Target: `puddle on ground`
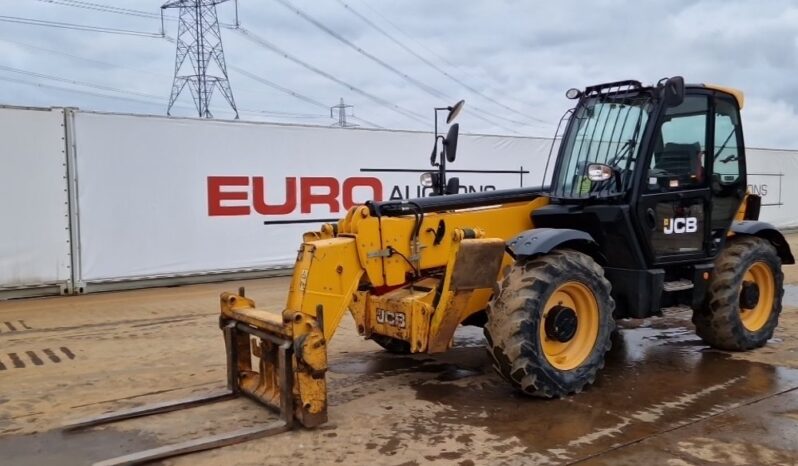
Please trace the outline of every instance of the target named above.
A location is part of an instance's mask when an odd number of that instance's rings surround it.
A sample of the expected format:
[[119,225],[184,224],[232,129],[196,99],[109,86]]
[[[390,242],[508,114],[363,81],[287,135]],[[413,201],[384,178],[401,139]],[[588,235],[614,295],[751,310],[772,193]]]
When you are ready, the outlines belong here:
[[377,376],[384,373],[393,373],[399,370],[406,371],[420,368],[426,364],[435,361],[426,355],[420,355],[397,356],[384,352],[378,352],[375,354],[368,353],[362,356],[355,355],[350,353],[346,358],[330,362],[329,367],[330,372],[342,374],[371,374]]
[[413,372],[424,373],[440,373],[442,378],[454,380],[468,376],[482,374],[481,361],[477,361],[473,364],[462,362],[458,365],[442,362],[442,355],[454,352],[460,352],[468,348],[475,349],[479,352],[484,352],[484,344],[483,329],[476,327],[461,327],[455,337],[454,347],[445,353],[432,355],[426,354],[397,355],[384,351],[357,353],[347,353],[344,357],[330,361],[328,370],[331,374],[354,375],[367,375],[372,380]]
[[[490,435],[521,447],[529,453],[542,454],[553,461],[566,461],[600,452],[617,445],[636,441],[719,413],[740,405],[756,401],[798,386],[798,371],[749,361],[732,359],[726,353],[709,348],[695,335],[690,320],[690,311],[685,309],[668,313],[664,317],[620,322],[612,337],[612,348],[594,385],[582,393],[559,400],[543,400],[520,395],[495,374],[482,344],[481,329],[465,328],[458,331],[455,348],[439,355],[397,356],[383,352],[364,354],[362,360],[334,362],[330,371],[357,375],[360,382],[402,374],[411,374],[410,386],[415,390],[418,399],[434,403],[442,408],[431,424],[428,418],[408,423],[406,417],[391,428],[413,438],[441,435],[444,430],[472,427],[484,429]],[[357,395],[369,394],[358,390]]]
[[[496,375],[483,346],[482,328],[466,327],[457,330],[454,348],[443,354],[401,356],[382,351],[344,354],[330,361],[329,384],[330,409],[370,394],[392,390],[394,377],[413,389],[417,399],[435,405],[434,417],[409,415],[405,410],[395,410],[396,418],[387,428],[395,442],[374,450],[384,456],[400,450],[409,439],[446,443],[449,438],[466,447],[473,432],[486,433],[491,440],[485,451],[519,450],[542,461],[569,462],[674,429],[737,407],[798,387],[798,371],[729,357],[726,353],[710,349],[693,333],[689,309],[667,313],[664,317],[621,321],[612,336],[612,348],[594,385],[582,393],[559,400],[542,400],[521,395]],[[3,464],[84,464],[118,454],[152,447],[161,442],[133,431],[120,432],[107,429],[66,436],[57,431],[30,435],[8,435],[0,438],[0,455]],[[780,433],[798,438],[798,423],[771,429],[769,416],[752,427],[746,418],[733,419],[731,428],[744,432],[751,428]],[[785,306],[798,297],[798,286],[785,287]],[[449,457],[427,457],[429,461],[460,458],[461,452],[446,452]],[[779,418],[794,420],[794,410]]]

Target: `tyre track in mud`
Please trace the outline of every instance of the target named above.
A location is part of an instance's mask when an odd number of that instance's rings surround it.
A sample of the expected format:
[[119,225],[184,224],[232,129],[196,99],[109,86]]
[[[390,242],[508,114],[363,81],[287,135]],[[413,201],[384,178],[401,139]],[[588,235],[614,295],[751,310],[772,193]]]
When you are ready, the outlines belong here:
[[[129,319],[97,323],[89,323],[82,325],[39,328],[29,328],[13,332],[6,332],[0,333],[0,342],[10,343],[47,341],[49,339],[68,339],[84,337],[108,335],[121,335],[129,333],[138,328],[197,322],[204,319],[211,319],[216,316],[191,314],[182,314],[184,315],[139,319]],[[98,330],[91,333],[80,333],[88,330]],[[157,329],[161,333],[165,329]]]
[[[558,464],[599,461],[630,450],[656,455],[634,464],[656,464],[663,452],[644,446],[653,440],[678,436],[767,401],[786,411],[784,399],[795,395],[798,373],[782,367],[791,356],[783,351],[761,364],[704,349],[689,326],[689,315],[681,315],[622,327],[596,386],[571,399],[545,403],[516,396],[492,371],[483,350],[480,330],[460,334],[456,347],[440,355],[397,356],[383,353],[371,342],[362,342],[355,329],[344,323],[330,348],[329,409],[335,422],[316,431],[297,430],[280,438],[264,439],[213,452],[176,459],[175,464],[227,464],[241,460],[257,464],[267,457],[276,461],[325,464],[335,457],[353,464],[439,461],[442,465],[468,461],[485,464],[538,459],[541,463]],[[128,316],[80,325],[42,325],[46,322],[59,323],[57,311],[22,317],[29,329],[16,324],[14,333],[4,323],[20,316],[0,313],[0,361],[10,341],[21,358],[33,350],[45,364],[0,372],[0,438],[32,431],[32,426],[53,426],[74,408],[81,415],[213,391],[224,386],[224,362],[221,336],[215,321],[217,311],[186,313],[198,300],[178,304],[166,299],[155,308],[150,302],[138,315],[156,309],[160,315],[137,318]],[[173,424],[153,421],[155,429],[127,427],[106,438],[95,432],[67,444],[79,447],[86,442],[107,442],[99,448],[113,456],[115,446],[142,436],[163,444],[163,431]],[[233,421],[248,422],[265,412],[251,401],[228,401]],[[789,452],[796,448],[778,443],[767,418],[757,422],[761,432],[747,439]],[[42,349],[67,346],[77,358],[69,364],[52,365]],[[177,423],[192,425],[211,422],[202,411],[184,413]],[[784,320],[788,328],[768,349],[786,348],[796,320]],[[16,401],[15,387],[4,374],[28,374],[19,388],[23,402]],[[3,417],[10,403],[29,412],[21,416]],[[314,446],[302,449],[303,459],[294,458],[296,442]],[[341,447],[341,438],[357,438],[363,441],[348,443],[346,451]],[[735,430],[745,430],[746,424],[731,424]],[[30,464],[38,464],[42,456],[32,456]],[[104,306],[96,305],[98,317]]]

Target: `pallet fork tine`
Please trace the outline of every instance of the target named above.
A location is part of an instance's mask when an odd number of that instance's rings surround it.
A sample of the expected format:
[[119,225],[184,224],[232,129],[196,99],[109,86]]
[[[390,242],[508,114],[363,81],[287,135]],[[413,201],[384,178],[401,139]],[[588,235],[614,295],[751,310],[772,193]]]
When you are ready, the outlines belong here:
[[251,427],[174,444],[133,453],[94,463],[94,466],[110,466],[133,465],[141,464],[185,454],[223,447],[255,439],[278,434],[291,430],[284,421],[277,421],[261,426]]
[[294,424],[293,387],[293,371],[292,367],[293,349],[292,342],[260,331],[236,321],[223,323],[224,338],[227,356],[227,368],[228,390],[224,392],[147,405],[136,408],[109,413],[76,421],[62,427],[63,432],[71,432],[130,419],[180,410],[221,401],[229,400],[244,395],[271,408],[278,408],[241,389],[239,381],[239,332],[257,337],[261,343],[266,342],[277,345],[278,361],[277,368],[280,391],[279,421],[199,438],[124,455],[95,463],[96,466],[126,465],[140,464],[185,454],[227,446],[254,439],[274,435],[291,430]]
[[211,394],[185,398],[161,403],[154,403],[127,410],[116,411],[98,416],[78,420],[74,421],[69,424],[62,427],[63,431],[75,431],[79,430],[130,419],[180,410],[215,402],[228,400],[236,398],[235,394],[229,391],[226,391],[215,394]]

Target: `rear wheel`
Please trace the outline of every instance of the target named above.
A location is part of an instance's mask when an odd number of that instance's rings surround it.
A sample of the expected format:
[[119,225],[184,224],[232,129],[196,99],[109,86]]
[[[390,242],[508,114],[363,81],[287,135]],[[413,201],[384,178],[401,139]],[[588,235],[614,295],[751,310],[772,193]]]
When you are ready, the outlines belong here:
[[731,239],[716,261],[703,309],[695,310],[693,316],[697,334],[711,346],[722,350],[741,351],[761,347],[772,337],[782,308],[783,278],[780,259],[774,247],[765,239],[754,237],[740,237]]
[[610,335],[614,327],[613,313],[614,302],[610,295],[610,284],[604,277],[602,268],[589,256],[573,250],[557,250],[549,254],[523,263],[517,263],[504,278],[488,309],[488,321],[485,327],[489,353],[499,374],[524,393],[544,397],[560,397],[577,392],[593,382],[599,369],[603,367],[605,353],[611,348]]

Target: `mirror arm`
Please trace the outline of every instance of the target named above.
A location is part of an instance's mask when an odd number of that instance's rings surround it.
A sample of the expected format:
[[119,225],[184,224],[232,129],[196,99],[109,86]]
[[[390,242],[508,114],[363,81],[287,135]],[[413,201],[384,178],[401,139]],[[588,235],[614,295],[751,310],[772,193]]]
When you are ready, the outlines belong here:
[[441,153],[440,162],[438,163],[439,175],[439,189],[437,194],[441,195],[445,195],[446,187],[446,148],[444,144]]
[[623,189],[622,182],[623,184],[622,178],[621,171],[613,167],[612,169],[614,175],[614,179],[616,183],[616,188],[620,193]]
[[[438,153],[438,140],[442,140],[446,141],[444,137],[440,135],[436,135],[436,137],[434,141],[434,146],[431,154],[430,161],[432,166],[439,166],[436,162],[437,157]],[[442,145],[442,155],[445,154],[445,146]]]

